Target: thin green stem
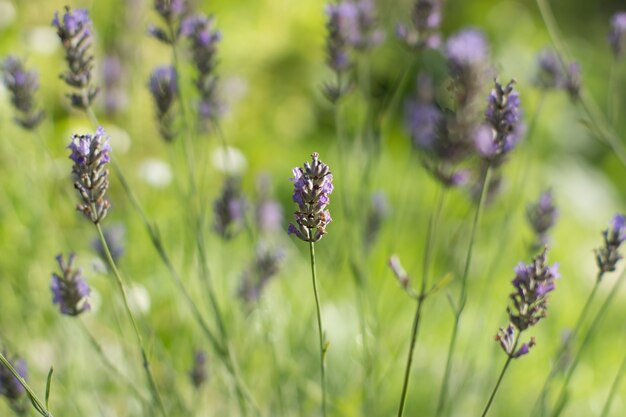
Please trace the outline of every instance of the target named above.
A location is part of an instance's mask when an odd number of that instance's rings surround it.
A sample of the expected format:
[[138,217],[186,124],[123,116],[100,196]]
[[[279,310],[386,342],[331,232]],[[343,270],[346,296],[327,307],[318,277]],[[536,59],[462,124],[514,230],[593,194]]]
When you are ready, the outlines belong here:
[[125,310],[133,328],[142,359],[143,368],[144,368],[152,396],[159,410],[163,417],[167,417],[167,413],[164,406],[161,396],[153,376],[150,363],[145,348],[144,343],[135,318],[129,305],[127,293],[122,277],[113,259],[109,248],[99,223],[95,223],[96,228],[109,265],[114,274],[115,280],[122,297]]
[[559,370],[559,366],[569,346],[571,341],[575,340],[585,318],[588,317],[588,312],[597,292],[603,274],[600,273],[596,279],[596,281],[580,313],[568,339],[569,340],[563,342],[555,357],[554,365],[545,380],[542,389],[533,409],[533,416],[539,406],[540,415],[543,415],[547,393],[550,383],[556,376]]
[[[321,383],[322,393],[322,416],[326,417],[327,400],[326,387],[326,363],[325,359],[327,347],[327,344],[325,340],[322,321],[320,301],[319,297],[317,284],[316,265],[314,245],[313,241],[309,240],[310,257],[313,289],[314,293],[316,306],[317,324],[319,336],[320,360]],[[313,233],[309,230],[309,237]]]
[[615,378],[612,383],[609,394],[606,401],[601,413],[600,417],[604,417],[608,416],[611,406],[612,401],[614,398],[624,373],[626,372],[626,355],[623,360]]
[[97,352],[106,368],[110,370],[113,373],[129,387],[136,397],[145,402],[147,402],[147,400],[143,394],[138,390],[133,381],[118,368],[106,355],[101,346],[82,320],[77,319],[79,326],[96,352]]
[[463,274],[461,280],[461,288],[457,304],[455,307],[455,314],[453,328],[447,356],[445,369],[437,407],[436,415],[441,416],[444,410],[446,403],[448,387],[452,366],[452,362],[457,339],[461,316],[467,302],[467,283],[473,252],[473,248],[482,210],[486,197],[488,187],[491,177],[491,165],[488,163],[484,169],[481,181],[481,191],[479,201],[477,205],[471,229],[467,254]]
[[426,298],[427,284],[432,251],[435,232],[438,217],[443,205],[444,193],[440,185],[439,187],[436,206],[431,214],[429,221],[429,225],[425,243],[424,254],[422,278],[420,293],[416,300],[417,304],[412,326],[410,344],[404,376],[403,385],[397,417],[403,417],[406,402],[413,358],[421,320],[422,308]]
[[574,356],[571,364],[567,372],[558,397],[552,417],[558,417],[564,409],[567,402],[567,389],[573,375],[580,361],[583,352],[588,345],[599,326],[599,324],[603,319],[609,307],[612,303],[618,292],[626,276],[626,270],[624,270],[618,278],[606,299],[596,314],[585,335],[578,350]]
[[620,91],[618,87],[618,79],[617,74],[619,66],[617,60],[613,58],[610,69],[608,89],[607,98],[607,114],[609,122],[613,125],[615,124],[617,115],[619,114],[619,99],[621,96]]
[[510,363],[511,363],[514,354],[515,354],[521,332],[518,332],[513,347],[510,354],[509,354],[496,383],[484,410],[482,414],[482,417],[486,416],[489,410],[501,383]]
[[44,417],[52,417],[52,413],[45,407],[43,402],[39,399],[32,389],[27,383],[3,354],[0,350],[0,361],[11,373],[25,390],[35,409]]

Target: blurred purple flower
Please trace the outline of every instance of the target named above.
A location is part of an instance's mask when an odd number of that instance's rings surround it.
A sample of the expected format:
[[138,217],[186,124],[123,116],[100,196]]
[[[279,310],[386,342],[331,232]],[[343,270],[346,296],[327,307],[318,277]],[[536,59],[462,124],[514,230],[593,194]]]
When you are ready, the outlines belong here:
[[576,101],[579,99],[582,80],[580,65],[576,62],[572,62],[567,69],[564,88],[569,95],[571,100]]
[[245,223],[245,212],[247,208],[247,203],[245,198],[242,193],[240,180],[235,177],[228,177],[225,181],[220,197],[214,203],[214,212],[215,216],[214,229],[219,235],[225,239],[229,239],[235,236],[243,227]]
[[59,305],[60,312],[65,315],[73,316],[77,316],[91,308],[86,298],[91,294],[91,289],[82,277],[82,273],[80,269],[74,269],[73,264],[75,257],[75,253],[70,253],[66,262],[60,253],[56,258],[61,274],[53,273],[51,288],[53,295],[53,303]]
[[119,57],[114,55],[107,55],[104,59],[102,65],[102,73],[104,89],[104,101],[105,109],[108,114],[115,114],[126,108],[128,101],[128,97],[123,87],[123,82],[125,73],[123,65]]
[[464,29],[452,35],[447,41],[445,50],[445,54],[448,60],[452,74],[458,76],[473,69],[473,68],[483,66],[488,59],[489,53],[489,47],[483,33],[476,29]]
[[565,76],[558,55],[553,51],[549,49],[543,49],[537,56],[538,70],[535,79],[535,83],[539,88],[547,90],[550,89],[556,89],[563,88],[565,81]]
[[396,36],[402,40],[409,48],[429,48],[434,49],[440,47],[442,42],[441,35],[439,32],[442,18],[442,0],[417,0],[414,4],[411,15],[411,19],[414,27],[410,29],[402,24],[398,24],[396,28]]
[[384,221],[389,215],[390,210],[389,203],[383,191],[377,191],[371,197],[366,219],[366,223],[364,242],[366,253],[370,249],[377,239]]
[[259,230],[262,234],[271,233],[281,229],[283,222],[283,207],[279,202],[272,198],[271,191],[271,183],[268,175],[260,175],[257,181],[257,188],[259,197],[256,205],[255,214],[257,226]]
[[[25,389],[16,377],[11,372],[11,371],[2,364],[0,364],[0,396],[4,396],[8,400],[11,407],[18,415],[26,415],[26,409],[23,402],[21,401],[25,393]],[[5,350],[3,354],[23,379],[27,379],[27,363],[22,359],[11,359]]]
[[319,154],[315,152],[311,155],[312,163],[305,162],[303,168],[297,167],[292,170],[294,177],[290,179],[294,184],[293,201],[298,205],[298,209],[295,213],[296,226],[290,223],[287,234],[294,234],[300,239],[309,242],[317,242],[327,233],[326,227],[332,220],[329,212],[326,208],[330,201],[330,195],[333,190],[333,177],[329,167],[319,159]]
[[261,245],[257,247],[255,257],[251,265],[246,269],[242,275],[238,293],[239,297],[249,306],[254,302],[258,301],[264,289],[272,278],[279,272],[282,263],[285,256],[284,250],[280,248],[275,249]]
[[205,384],[208,379],[207,360],[205,352],[199,350],[195,352],[193,368],[189,372],[189,376],[193,386],[197,389],[201,388]]
[[15,122],[22,127],[29,130],[33,129],[43,120],[44,112],[36,109],[34,96],[39,86],[39,81],[37,72],[30,70],[26,70],[22,62],[16,57],[12,56],[8,56],[3,62],[2,68],[3,72],[3,81],[5,86],[11,95],[11,102],[19,115],[13,118]]
[[170,66],[162,66],[154,69],[150,77],[149,88],[157,108],[157,119],[159,123],[159,131],[162,137],[167,141],[171,141],[175,138],[176,134],[173,128],[175,116],[173,108],[178,92],[177,74],[174,68]]
[[617,214],[612,219],[610,223],[610,227],[602,232],[604,240],[604,246],[595,250],[596,260],[599,270],[599,280],[605,272],[614,272],[617,264],[623,257],[619,250],[620,246],[626,239],[626,217],[621,214]]
[[536,235],[536,246],[548,244],[548,238],[547,234],[549,230],[553,228],[558,217],[558,210],[554,203],[554,200],[551,188],[541,194],[537,202],[527,206],[526,212],[529,223]]

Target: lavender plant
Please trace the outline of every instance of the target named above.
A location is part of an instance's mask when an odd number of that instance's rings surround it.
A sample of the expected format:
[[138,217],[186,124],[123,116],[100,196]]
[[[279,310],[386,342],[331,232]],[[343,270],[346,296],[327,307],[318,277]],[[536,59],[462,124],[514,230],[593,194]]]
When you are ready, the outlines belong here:
[[75,253],[70,253],[65,261],[60,253],[56,258],[61,274],[53,273],[51,288],[53,295],[53,303],[59,305],[60,312],[65,315],[73,316],[77,316],[89,310],[90,305],[87,299],[92,291],[82,276],[82,271],[73,267],[75,257]]
[[533,243],[533,247],[543,246],[549,244],[549,238],[548,233],[554,226],[559,214],[558,210],[554,203],[552,189],[548,189],[541,194],[537,202],[528,205],[526,211],[527,220],[535,235],[535,242]]
[[412,29],[403,24],[396,25],[396,36],[406,44],[411,49],[416,49],[429,48],[433,49],[441,47],[442,41],[442,37],[440,33],[440,29],[442,17],[442,12],[443,0],[416,0],[411,11],[411,16]]
[[178,87],[177,74],[174,68],[169,66],[163,66],[155,68],[150,77],[149,88],[154,100],[157,111],[157,118],[159,126],[159,131],[162,137],[167,141],[172,142],[176,136],[176,131],[174,127],[175,118],[174,107],[178,93]]
[[510,296],[512,306],[507,307],[510,324],[505,328],[499,330],[496,338],[508,358],[504,365],[482,415],[486,416],[506,372],[512,360],[517,359],[527,354],[536,343],[534,337],[520,346],[520,339],[523,332],[535,325],[547,315],[548,296],[555,288],[555,281],[560,278],[557,264],[547,265],[547,247],[542,253],[535,257],[530,265],[521,263],[515,270],[516,275],[512,283],[515,290]]
[[314,243],[319,241],[327,232],[326,227],[332,220],[329,212],[326,208],[330,202],[330,195],[333,190],[333,177],[329,167],[320,160],[318,153],[314,152],[311,156],[312,162],[305,162],[303,167],[297,167],[292,170],[294,177],[290,179],[294,184],[293,201],[298,205],[298,209],[295,213],[295,224],[289,223],[288,234],[292,234],[309,244],[313,290],[315,298],[319,339],[321,383],[322,389],[322,416],[326,416],[327,405],[326,380],[326,363],[325,358],[328,346],[323,328],[320,303],[317,285],[317,279]]
[[44,114],[43,110],[38,109],[35,102],[35,94],[39,87],[39,80],[37,72],[33,70],[27,70],[22,62],[19,58],[12,56],[8,56],[4,61],[2,66],[3,74],[3,83],[11,95],[11,102],[16,111],[17,115],[14,117],[14,121],[23,128],[27,130],[32,130],[36,128],[44,118]]
[[27,396],[30,401],[37,412],[44,417],[52,417],[52,413],[49,410],[48,405],[49,389],[52,372],[51,370],[48,377],[48,386],[46,390],[46,401],[45,405],[37,396],[25,380],[27,374],[26,363],[23,359],[18,359],[13,361],[9,360],[6,353],[0,352],[0,363],[4,366],[0,366],[0,395],[6,397],[9,402],[12,409],[19,415],[26,415],[26,410],[23,399]]
[[90,51],[92,43],[92,23],[86,9],[77,9],[73,11],[67,5],[62,18],[57,11],[51,24],[57,28],[57,33],[65,50],[65,58],[69,69],[60,76],[67,85],[78,91],[67,94],[72,106],[81,109],[85,109],[89,107],[97,96],[99,89],[93,86],[91,82],[94,57]]

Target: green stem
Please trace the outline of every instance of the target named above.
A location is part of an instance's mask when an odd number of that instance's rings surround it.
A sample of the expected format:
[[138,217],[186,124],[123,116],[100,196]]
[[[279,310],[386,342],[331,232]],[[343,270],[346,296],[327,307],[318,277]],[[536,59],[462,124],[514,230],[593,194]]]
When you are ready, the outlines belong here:
[[518,332],[513,347],[510,354],[509,354],[496,383],[484,410],[481,417],[485,417],[487,414],[493,401],[505,374],[512,359],[514,354],[515,354],[521,332]]
[[543,415],[546,397],[549,386],[551,382],[556,376],[559,370],[559,365],[570,345],[569,341],[573,341],[576,338],[584,320],[588,315],[588,311],[596,294],[603,275],[601,272],[597,278],[593,288],[586,301],[578,317],[575,325],[567,341],[564,341],[556,355],[554,365],[549,374],[544,382],[542,389],[533,409],[533,414],[539,406],[540,415]]
[[147,401],[143,394],[139,392],[133,381],[118,368],[105,354],[101,346],[82,320],[78,319],[79,326],[96,352],[97,352],[106,368],[113,372],[120,379],[132,390],[136,397],[145,402]]
[[[325,370],[326,366],[325,360],[327,345],[324,336],[319,295],[318,293],[315,256],[314,244],[313,240],[309,240],[310,255],[312,279],[312,282],[316,306],[317,324],[319,336],[320,360],[321,381],[322,393],[322,416],[326,417],[327,398],[326,397],[326,374]],[[311,236],[313,232],[309,231],[309,236]]]
[[614,125],[616,121],[616,117],[619,113],[619,109],[618,106],[619,102],[620,94],[618,83],[617,71],[619,67],[617,59],[613,59],[611,64],[609,78],[609,84],[607,96],[607,113],[609,122]]
[[600,417],[606,417],[609,413],[612,401],[615,396],[623,375],[626,370],[626,355],[623,360],[615,378],[611,386],[610,391],[604,406],[603,407]]
[[142,359],[142,363],[146,374],[151,394],[163,417],[167,417],[167,413],[164,406],[161,396],[152,373],[150,362],[146,353],[144,343],[135,318],[129,305],[127,293],[122,277],[111,255],[110,250],[106,241],[101,227],[99,223],[95,223],[96,228],[109,265],[114,274],[115,280],[123,299],[125,310],[133,328]]
[[52,413],[46,408],[41,400],[39,400],[37,396],[32,389],[26,382],[13,366],[3,354],[4,353],[0,352],[0,361],[12,374],[26,391],[35,409],[44,417],[52,417]]
[[403,385],[397,417],[402,417],[404,413],[412,364],[421,318],[423,304],[426,298],[427,285],[429,269],[436,226],[438,216],[441,211],[443,204],[444,193],[440,186],[438,190],[438,196],[436,205],[430,217],[424,252],[424,256],[422,278],[420,293],[417,299],[417,304],[412,326],[410,344],[404,376]]
[[564,409],[567,402],[566,394],[569,383],[580,361],[582,353],[588,345],[597,329],[599,324],[603,319],[609,307],[612,303],[620,288],[626,276],[626,270],[624,270],[615,283],[610,293],[596,314],[585,335],[578,350],[575,355],[567,372],[556,403],[554,412],[552,414],[553,417],[558,417]]
[[457,304],[455,308],[455,315],[453,329],[448,351],[443,379],[438,402],[436,415],[441,416],[444,410],[446,399],[454,352],[460,323],[460,319],[465,307],[467,300],[467,283],[473,252],[476,233],[479,223],[481,213],[486,197],[487,191],[491,176],[491,165],[488,163],[483,172],[481,183],[481,191],[479,201],[475,213],[470,234],[468,249],[463,273],[461,281],[461,288]]

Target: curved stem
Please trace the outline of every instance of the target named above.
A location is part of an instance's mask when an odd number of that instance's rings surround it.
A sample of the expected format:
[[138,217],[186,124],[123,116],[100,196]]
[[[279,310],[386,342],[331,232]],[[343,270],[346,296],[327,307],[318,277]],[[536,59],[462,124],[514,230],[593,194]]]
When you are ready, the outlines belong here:
[[109,265],[114,274],[116,283],[121,293],[125,310],[133,328],[142,359],[143,367],[145,371],[151,393],[158,408],[163,417],[167,417],[167,413],[164,406],[161,396],[153,376],[150,363],[145,348],[144,343],[135,318],[129,305],[127,293],[122,277],[111,255],[110,250],[106,241],[101,227],[99,223],[95,223],[96,228]]
[[553,417],[558,417],[564,409],[567,402],[566,394],[569,383],[580,361],[582,353],[588,345],[592,338],[600,323],[603,319],[609,307],[612,303],[620,288],[626,276],[626,269],[621,274],[611,290],[605,301],[597,312],[578,349],[567,372],[556,403],[554,412],[552,414]]
[[615,396],[623,375],[626,370],[626,356],[625,356],[615,378],[611,386],[610,391],[604,406],[603,407],[600,417],[606,417],[609,413],[612,401]]
[[[322,321],[320,301],[318,292],[316,270],[316,262],[315,257],[314,242],[310,240],[309,242],[311,269],[313,290],[314,292],[316,306],[317,324],[319,337],[320,359],[321,384],[322,390],[322,413],[323,417],[326,417],[326,407],[327,403],[326,392],[326,376],[325,367],[326,369],[325,359],[327,347],[327,344],[325,340]],[[309,231],[309,235],[312,235],[311,231]]]
[[481,416],[485,417],[487,414],[493,401],[509,365],[510,364],[517,347],[521,333],[522,332],[518,332],[513,347],[510,354],[509,354],[496,383],[484,410]]
[[417,304],[412,326],[410,344],[404,376],[403,385],[397,417],[402,417],[404,413],[413,358],[415,348],[417,340],[421,318],[423,304],[426,298],[427,285],[429,269],[436,226],[438,217],[441,211],[443,205],[444,193],[440,185],[438,192],[437,203],[430,217],[424,252],[422,279],[420,293],[417,299]]
[[491,165],[488,163],[484,169],[481,181],[481,191],[479,201],[475,213],[470,234],[469,241],[468,250],[461,282],[461,288],[457,304],[455,308],[455,315],[453,329],[448,351],[445,369],[437,407],[436,415],[441,416],[445,406],[449,381],[452,365],[452,361],[458,333],[461,316],[464,310],[467,300],[467,283],[473,252],[473,248],[482,210],[486,197],[488,187],[491,177]]
[[[542,389],[533,409],[534,414],[538,406],[541,415],[543,415],[545,403],[545,399],[547,395],[547,391],[551,381],[554,379],[559,369],[559,364],[567,350],[569,346],[569,342],[565,341],[561,346],[555,357],[554,365],[549,374],[544,382]],[[593,288],[586,301],[579,315],[569,338],[569,340],[574,340],[580,330],[583,321],[588,315],[588,311],[594,299],[603,274],[599,274]]]
[[52,417],[52,413],[46,408],[41,400],[37,396],[32,389],[3,354],[0,350],[0,361],[12,374],[20,384],[24,388],[32,403],[35,409],[44,417]]

